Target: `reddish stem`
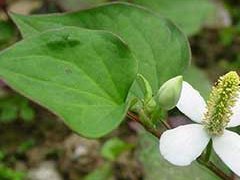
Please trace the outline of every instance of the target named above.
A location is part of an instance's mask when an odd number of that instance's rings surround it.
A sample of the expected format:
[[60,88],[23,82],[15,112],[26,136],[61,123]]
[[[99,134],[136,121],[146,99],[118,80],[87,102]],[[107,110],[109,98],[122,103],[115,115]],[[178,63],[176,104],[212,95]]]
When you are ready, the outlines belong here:
[[128,112],[127,115],[128,118],[139,123],[140,124],[149,132],[155,136],[155,137],[160,138],[161,134],[161,132],[156,131],[156,130],[149,127],[146,127],[146,125],[142,123],[138,117],[138,116],[131,112]]

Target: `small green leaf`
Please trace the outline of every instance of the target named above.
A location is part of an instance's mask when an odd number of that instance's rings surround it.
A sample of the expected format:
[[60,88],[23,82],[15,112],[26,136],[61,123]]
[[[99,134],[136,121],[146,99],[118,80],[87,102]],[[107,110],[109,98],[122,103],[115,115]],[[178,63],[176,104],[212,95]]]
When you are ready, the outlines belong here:
[[19,147],[17,148],[17,152],[21,154],[27,153],[25,152],[27,151],[33,147],[36,143],[34,139],[29,139],[21,143]]
[[0,179],[3,180],[22,180],[26,179],[26,174],[24,172],[16,171],[12,169],[11,169],[3,164],[0,164]]
[[0,77],[4,79],[11,87],[54,112],[58,115],[63,118],[64,122],[72,128],[76,132],[88,137],[99,137],[109,132],[118,126],[123,119],[128,108],[128,104],[126,100],[129,90],[136,76],[137,70],[137,66],[136,62],[128,48],[119,38],[110,33],[102,31],[95,31],[72,27],[67,27],[58,29],[39,34],[33,37],[20,42],[0,54]]
[[101,152],[102,156],[107,159],[111,161],[113,161],[117,159],[123,152],[128,150],[132,148],[134,146],[123,141],[118,138],[113,138],[109,140],[103,145]]
[[16,94],[10,94],[5,97],[0,98],[0,122],[10,122],[19,118],[19,117],[26,121],[29,121],[33,119],[35,114],[35,113],[32,107],[30,107],[29,102],[28,100],[20,95]]
[[143,92],[144,96],[144,101],[148,102],[150,100],[153,98],[153,94],[151,85],[149,83],[146,79],[145,77],[140,74],[138,74],[137,77],[137,81],[141,88]]
[[85,177],[84,180],[112,180],[113,178],[112,179],[113,174],[113,170],[111,164],[109,163],[105,163],[105,164],[96,169]]
[[[58,28],[65,26],[70,26],[81,27],[91,29],[101,29],[106,30],[118,35],[127,43],[137,59],[139,68],[138,73],[142,74],[149,82],[153,90],[154,95],[157,92],[162,83],[173,77],[181,74],[189,64],[190,56],[190,51],[187,39],[179,29],[171,22],[166,19],[140,7],[125,3],[113,3],[111,4],[103,5],[95,8],[71,13],[37,16],[26,16],[14,14],[11,15],[13,19],[19,28],[24,38],[30,37],[32,35],[49,29]],[[131,90],[134,95],[143,98],[142,92],[137,83],[136,82]]]
[[18,115],[18,110],[17,106],[13,104],[8,104],[10,105],[7,105],[1,108],[0,115],[0,121],[2,122],[6,122],[4,123],[10,122],[16,119],[17,119]]
[[30,121],[34,119],[35,115],[35,110],[34,112],[33,108],[31,108],[28,101],[22,101],[22,103],[20,105],[20,110],[19,114],[20,118],[21,118],[26,121]]

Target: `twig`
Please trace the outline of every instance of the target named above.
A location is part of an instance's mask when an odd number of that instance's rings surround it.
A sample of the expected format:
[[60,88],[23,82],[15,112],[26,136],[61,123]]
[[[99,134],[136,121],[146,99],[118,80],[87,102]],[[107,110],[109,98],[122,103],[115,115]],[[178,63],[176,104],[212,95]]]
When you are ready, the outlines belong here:
[[165,121],[161,121],[165,128],[167,129],[171,129],[170,125],[166,122]]
[[140,124],[149,132],[155,136],[155,137],[160,138],[161,134],[161,132],[159,132],[152,128],[148,127],[146,127],[146,125],[142,123],[138,117],[138,116],[131,112],[128,112],[127,115],[128,118],[139,123]]

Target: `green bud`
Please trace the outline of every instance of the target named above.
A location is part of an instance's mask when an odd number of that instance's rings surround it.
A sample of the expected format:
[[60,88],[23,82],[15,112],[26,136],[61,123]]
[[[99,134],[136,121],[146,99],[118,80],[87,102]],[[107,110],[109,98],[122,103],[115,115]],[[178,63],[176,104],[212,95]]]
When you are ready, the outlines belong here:
[[161,107],[166,110],[169,110],[175,107],[180,97],[180,95],[182,87],[183,77],[181,76],[177,76],[165,82],[160,88],[158,92],[157,99],[160,106]]

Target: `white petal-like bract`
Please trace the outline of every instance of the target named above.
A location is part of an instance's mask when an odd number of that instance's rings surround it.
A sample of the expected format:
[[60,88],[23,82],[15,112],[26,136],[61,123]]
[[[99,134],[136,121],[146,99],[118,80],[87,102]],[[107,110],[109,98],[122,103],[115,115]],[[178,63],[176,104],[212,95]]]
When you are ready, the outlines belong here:
[[235,127],[240,125],[240,97],[238,97],[238,99],[235,105],[232,109],[233,114],[230,118],[230,122],[228,123],[227,127]]
[[190,124],[188,125],[180,126],[174,129],[168,130],[163,133],[160,139],[160,146],[159,144],[160,151],[163,157],[171,163],[175,165],[181,166],[185,166],[191,164],[191,162],[195,160],[200,155],[207,145],[210,139],[203,126],[198,124]]
[[178,102],[176,106],[177,106],[178,109],[192,120],[198,123],[201,123],[203,119],[205,111],[206,111],[206,104],[203,98],[198,91],[193,88],[190,84],[184,81],[182,87],[182,89],[180,97]]
[[239,176],[240,176],[240,136],[236,133],[226,130],[225,130],[223,135],[218,137],[214,137],[213,140],[213,147],[215,151],[217,154],[228,167],[235,173]]

